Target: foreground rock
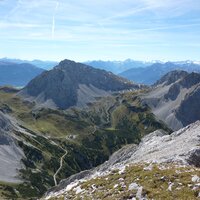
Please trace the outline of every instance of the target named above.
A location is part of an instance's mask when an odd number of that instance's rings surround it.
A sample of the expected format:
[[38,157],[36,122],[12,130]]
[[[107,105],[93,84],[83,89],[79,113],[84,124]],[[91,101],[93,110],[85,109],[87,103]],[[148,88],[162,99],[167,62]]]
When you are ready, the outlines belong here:
[[173,199],[175,195],[179,199],[183,199],[187,197],[191,199],[197,199],[199,195],[200,183],[199,179],[200,173],[199,167],[200,151],[200,121],[197,122],[186,127],[170,135],[166,135],[163,131],[156,131],[144,137],[140,145],[139,146],[133,145],[126,146],[112,155],[108,161],[102,165],[90,171],[82,172],[67,179],[62,181],[59,186],[52,189],[44,199],[55,199],[60,197],[70,199],[87,199],[108,199],[112,197],[112,199],[135,199],[133,198],[144,199],[152,198],[157,199],[162,198]]

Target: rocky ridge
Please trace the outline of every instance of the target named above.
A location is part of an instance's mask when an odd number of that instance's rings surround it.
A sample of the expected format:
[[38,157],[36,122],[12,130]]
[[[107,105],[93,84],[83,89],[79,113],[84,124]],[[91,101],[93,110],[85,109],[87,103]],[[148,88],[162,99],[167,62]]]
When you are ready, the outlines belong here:
[[163,84],[164,85],[169,85],[177,81],[178,80],[183,78],[187,76],[189,73],[185,71],[179,70],[174,70],[176,71],[172,71],[166,74],[153,85],[156,86]]
[[164,121],[168,126],[174,130],[177,130],[188,125],[189,124],[194,122],[200,119],[200,107],[197,105],[200,100],[200,74],[194,72],[189,74],[183,71],[172,71],[167,74],[161,78],[147,94],[142,95],[143,102],[149,106],[150,106],[153,112],[159,119]]

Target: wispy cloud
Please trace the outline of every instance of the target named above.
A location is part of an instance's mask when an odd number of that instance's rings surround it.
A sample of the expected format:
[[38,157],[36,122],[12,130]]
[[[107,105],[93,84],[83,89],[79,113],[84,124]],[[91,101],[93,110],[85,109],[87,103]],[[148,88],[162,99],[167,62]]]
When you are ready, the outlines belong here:
[[150,31],[165,30],[170,30],[179,29],[191,27],[200,27],[200,22],[198,23],[185,24],[175,25],[161,26],[149,28],[141,29],[136,29],[128,32],[134,33],[135,32],[146,32]]
[[18,1],[14,2],[13,6],[12,4],[13,8],[12,6],[11,11],[10,9],[4,17],[3,20],[6,20],[4,21],[9,20],[7,19],[11,16],[20,8],[21,0],[16,0]]
[[[55,54],[64,54],[64,52],[70,52],[75,49],[74,53],[81,54],[78,49],[84,50],[84,55],[89,56],[90,54],[102,54],[106,50],[108,55],[125,55],[130,58],[133,55],[137,55],[139,51],[143,52],[142,49],[148,49],[157,51],[157,55],[159,55],[159,45],[167,48],[171,45],[176,45],[180,52],[183,52],[181,44],[184,40],[188,42],[185,44],[192,44],[188,47],[198,48],[194,44],[200,41],[200,0],[104,0],[42,0],[5,0],[4,4],[0,4],[0,43],[7,42],[15,40],[15,46],[21,48],[23,41],[34,46],[38,42],[38,49],[48,47],[47,52],[52,47],[60,47],[63,51],[56,51]],[[39,55],[42,53],[39,50],[30,55]],[[13,50],[8,51],[6,52],[13,52]],[[17,40],[19,41],[17,46]]]
[[112,16],[110,16],[101,20],[101,22],[104,22],[115,19],[128,17],[142,12],[149,10],[155,7],[156,6],[150,5],[148,6],[138,7],[124,11],[125,12],[118,13]]
[[14,22],[16,23],[10,22],[0,22],[0,28],[29,28],[29,29],[42,27],[42,25],[40,24],[23,23],[18,23]]
[[59,6],[59,0],[58,2],[57,0],[56,5],[53,15],[52,22],[52,39],[54,39],[55,33],[55,18],[57,10]]

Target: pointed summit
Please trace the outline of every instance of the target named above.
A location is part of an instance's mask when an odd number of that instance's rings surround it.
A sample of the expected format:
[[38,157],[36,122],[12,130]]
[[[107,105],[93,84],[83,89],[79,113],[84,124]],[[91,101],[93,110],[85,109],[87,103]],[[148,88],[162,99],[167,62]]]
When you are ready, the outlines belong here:
[[63,60],[52,70],[45,72],[38,76],[29,83],[19,94],[25,98],[36,102],[36,104],[48,107],[55,107],[61,109],[66,109],[72,106],[83,106],[90,102],[95,101],[95,98],[98,97],[108,95],[112,92],[130,89],[138,89],[140,86],[129,81],[104,70],[96,69],[87,65],[68,60]]

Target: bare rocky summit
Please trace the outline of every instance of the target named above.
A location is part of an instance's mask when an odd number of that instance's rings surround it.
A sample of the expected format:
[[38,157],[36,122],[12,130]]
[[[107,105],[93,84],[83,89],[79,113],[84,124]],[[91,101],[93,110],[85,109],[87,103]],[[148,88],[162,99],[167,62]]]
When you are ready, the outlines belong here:
[[183,78],[187,76],[189,73],[185,71],[179,70],[174,70],[176,71],[172,71],[166,74],[154,84],[154,86],[161,85],[159,84],[169,85],[177,81],[178,80]]
[[83,64],[68,60],[64,60],[59,63],[54,69],[43,73],[31,81],[20,93],[20,95],[27,99],[45,107],[65,109],[69,108],[69,107],[78,105],[81,106],[85,105],[90,102],[95,100],[96,97],[104,96],[109,94],[114,91],[118,91],[130,89],[138,89],[140,86],[129,81],[104,70],[96,69],[92,67]]

